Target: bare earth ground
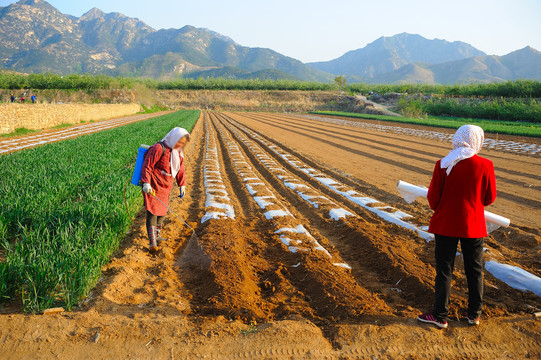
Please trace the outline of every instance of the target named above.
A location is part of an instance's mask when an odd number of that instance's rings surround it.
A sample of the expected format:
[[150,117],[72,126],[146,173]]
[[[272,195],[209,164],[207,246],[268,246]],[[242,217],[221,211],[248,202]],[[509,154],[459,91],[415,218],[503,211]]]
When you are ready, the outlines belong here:
[[[245,113],[250,116],[242,118],[243,123],[289,147],[307,156],[312,160],[343,172],[349,176],[361,179],[372,187],[395,194],[397,181],[401,180],[428,187],[435,162],[449,152],[451,145],[443,142],[410,136],[384,133],[378,131],[347,127],[293,116]],[[510,218],[514,224],[539,227],[541,216],[541,158],[483,149],[480,155],[492,160],[496,171],[498,191],[498,200],[488,210]],[[500,137],[511,140],[521,139],[531,143],[539,143],[539,139],[520,137]],[[412,125],[391,124],[398,126],[435,130],[435,128],[420,127]],[[451,129],[441,129],[437,128],[437,132],[452,133]],[[496,136],[487,133],[487,137]]]
[[[405,205],[393,190],[398,179],[425,185],[436,158],[446,153],[447,145],[439,142],[326,124],[322,122],[273,114],[231,113],[205,113],[193,130],[193,140],[186,150],[189,187],[187,200],[172,199],[172,208],[196,227],[197,238],[190,240],[190,232],[172,215],[164,228],[169,239],[155,256],[147,252],[143,213],[138,216],[121,249],[104,270],[104,275],[85,303],[72,313],[30,316],[14,312],[0,315],[0,358],[46,359],[51,358],[176,359],[221,358],[296,359],[512,359],[541,357],[541,322],[533,319],[530,312],[541,307],[540,297],[514,290],[487,273],[486,310],[480,328],[467,327],[458,317],[466,302],[464,273],[457,269],[451,308],[453,314],[449,329],[443,331],[417,323],[413,316],[430,308],[434,270],[433,247],[415,233],[384,221],[367,210],[333,193],[274,152],[288,153],[300,164],[306,164],[351,187],[410,214],[420,223],[428,221],[430,213],[425,205]],[[514,227],[496,231],[487,241],[488,254],[520,266],[540,277],[539,194],[540,158],[493,152],[484,154],[495,162],[499,179],[500,198],[491,210],[513,219]],[[235,219],[212,220],[200,225],[201,216],[214,208],[205,204],[204,164],[208,164],[209,144],[216,146],[221,176],[235,212]],[[314,248],[292,253],[275,232],[277,228],[301,223],[326,252]],[[258,178],[251,188],[269,194],[292,215],[269,220],[245,186],[247,173]],[[333,221],[327,210],[339,207],[359,216]],[[318,208],[303,200],[291,185],[292,181],[315,199],[322,199]],[[352,269],[340,268],[336,263],[347,263]]]

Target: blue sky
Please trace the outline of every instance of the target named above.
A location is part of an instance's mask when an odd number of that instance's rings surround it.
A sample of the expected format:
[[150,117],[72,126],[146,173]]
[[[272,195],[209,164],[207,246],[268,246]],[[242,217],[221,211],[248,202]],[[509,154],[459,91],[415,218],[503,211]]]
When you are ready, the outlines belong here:
[[[64,13],[79,16],[93,7],[97,7],[106,12],[120,12],[129,16],[139,18],[154,28],[179,28],[186,25],[208,28],[228,36],[244,46],[267,47],[305,62],[334,59],[347,51],[362,47],[381,36],[390,36],[402,32],[417,33],[428,38],[465,41],[490,54],[502,55],[529,45],[541,51],[541,0],[456,0],[452,1],[430,0],[386,0],[382,1],[350,0],[270,0],[266,1],[250,0],[94,0],[90,1],[50,0],[49,2]],[[0,6],[5,6],[15,1],[0,0]]]

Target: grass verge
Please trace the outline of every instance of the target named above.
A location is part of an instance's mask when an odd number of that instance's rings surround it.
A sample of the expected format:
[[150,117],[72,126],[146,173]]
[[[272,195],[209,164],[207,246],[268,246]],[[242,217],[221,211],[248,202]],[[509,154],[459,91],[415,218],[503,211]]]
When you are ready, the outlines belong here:
[[478,119],[447,117],[439,117],[431,116],[426,119],[379,115],[353,113],[334,111],[318,111],[309,113],[313,114],[339,116],[393,122],[447,128],[456,129],[465,124],[472,124],[477,125],[483,128],[485,132],[490,133],[535,137],[541,137],[541,123],[535,123],[512,121],[486,120]]
[[139,114],[149,114],[157,112],[171,110],[169,107],[155,104],[150,107],[148,107],[142,104],[141,106],[143,110],[138,113]]
[[0,137],[5,138],[15,137],[20,136],[26,135],[34,133],[41,131],[42,130],[37,130],[25,128],[26,127],[22,127],[14,130],[13,132],[4,134],[0,134]]
[[[60,129],[70,127],[74,125],[73,123],[62,123],[58,125],[52,127],[52,129]],[[84,122],[79,122],[82,123]]]
[[136,186],[129,186],[126,195],[131,214],[127,214],[123,198],[123,187],[131,175],[139,144],[154,144],[175,125],[192,130],[200,111],[179,111],[171,114],[76,138],[0,156],[0,238],[0,251],[5,259],[0,264],[0,301],[21,300],[25,312],[38,312],[53,306],[64,306],[69,309],[80,302],[94,285],[101,274],[101,269],[118,247],[130,225],[133,214],[139,210],[142,202],[140,192]]

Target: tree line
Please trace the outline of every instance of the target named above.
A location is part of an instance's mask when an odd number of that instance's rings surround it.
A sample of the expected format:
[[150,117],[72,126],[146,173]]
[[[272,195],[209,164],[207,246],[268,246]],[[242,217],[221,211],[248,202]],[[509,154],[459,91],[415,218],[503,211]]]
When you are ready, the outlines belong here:
[[541,98],[541,82],[536,80],[518,80],[485,84],[445,85],[415,84],[377,84],[355,83],[346,85],[344,77],[337,77],[335,81],[327,83],[289,80],[241,79],[209,78],[160,80],[128,77],[114,77],[103,75],[73,74],[69,75],[61,75],[49,73],[31,74],[22,74],[10,72],[0,72],[0,89],[40,89],[85,90],[114,89],[129,89],[142,85],[151,89],[168,90],[287,90],[310,91],[327,91],[340,90],[353,94],[371,94],[400,93],[430,95],[441,95],[451,97],[495,97],[518,98]]

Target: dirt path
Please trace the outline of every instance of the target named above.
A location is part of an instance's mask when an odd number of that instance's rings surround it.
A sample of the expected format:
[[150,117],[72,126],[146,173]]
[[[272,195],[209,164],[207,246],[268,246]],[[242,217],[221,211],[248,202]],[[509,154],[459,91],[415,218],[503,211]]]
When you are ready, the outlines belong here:
[[[430,215],[426,209],[410,205],[398,206],[395,194],[334,169],[337,163],[314,161],[309,157],[323,149],[325,143],[311,142],[311,152],[301,153],[303,147],[302,122],[291,133],[280,116],[264,114],[203,113],[192,133],[192,140],[186,150],[188,194],[184,200],[172,198],[172,208],[196,229],[197,238],[190,238],[190,231],[175,217],[169,215],[164,228],[167,239],[156,256],[148,253],[143,213],[139,214],[122,247],[104,270],[104,276],[86,301],[73,313],[28,316],[14,312],[0,315],[0,357],[25,359],[74,358],[232,359],[241,358],[282,359],[404,359],[464,359],[541,358],[541,322],[531,318],[531,312],[541,307],[539,297],[516,290],[487,273],[486,308],[481,327],[471,328],[458,319],[466,301],[464,273],[456,270],[450,329],[443,331],[420,324],[413,317],[431,306],[433,269],[433,242],[427,242],[420,226]],[[539,275],[539,236],[514,227],[511,234],[487,240],[488,254],[513,263]],[[333,149],[339,151],[350,144],[344,140]],[[332,140],[352,135],[346,131]]]
[[332,341],[328,340],[317,326],[303,319],[290,319],[252,326],[220,317],[215,319],[202,319],[197,322],[189,321],[185,317],[157,314],[146,315],[139,313],[130,318],[122,315],[101,314],[93,311],[83,313],[77,312],[70,315],[58,315],[47,317],[2,316],[0,346],[2,358],[11,359],[242,359],[451,359],[535,359],[541,356],[539,336],[541,329],[540,322],[527,318],[513,318],[495,319],[479,328],[470,328],[452,322],[452,329],[442,331],[419,325],[413,320],[399,320],[380,318],[362,324],[340,325],[332,328]]
[[141,114],[118,118],[94,122],[81,125],[81,124],[59,129],[50,129],[34,134],[13,138],[0,138],[0,154],[12,152],[26,149],[48,143],[60,141],[104,130],[129,124],[137,121],[141,121],[171,113],[171,111],[166,111],[149,114]]

